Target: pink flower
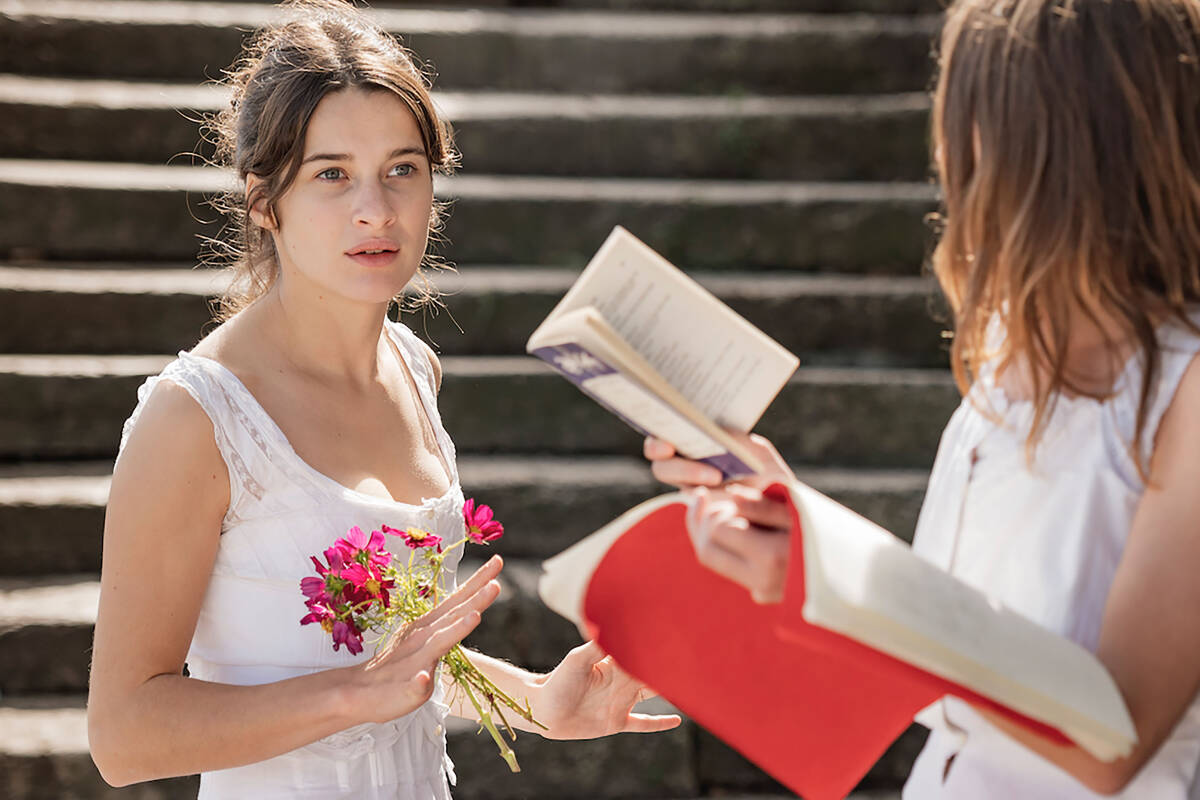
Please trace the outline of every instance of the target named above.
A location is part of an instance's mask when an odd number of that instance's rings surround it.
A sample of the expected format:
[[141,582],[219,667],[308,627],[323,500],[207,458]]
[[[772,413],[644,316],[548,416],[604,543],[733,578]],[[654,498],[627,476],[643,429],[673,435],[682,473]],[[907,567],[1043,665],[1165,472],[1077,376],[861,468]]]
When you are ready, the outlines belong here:
[[379,601],[385,608],[389,606],[390,594],[389,590],[394,587],[394,581],[385,579],[377,567],[368,568],[358,564],[353,564],[342,571],[342,578],[348,583],[343,590],[347,601],[354,605],[366,602]]
[[339,650],[339,646],[344,644],[353,656],[363,651],[362,634],[352,622],[339,620],[334,622],[332,627],[333,645],[335,651]]
[[369,536],[357,525],[349,529],[346,536],[335,541],[334,548],[340,553],[343,560],[348,563],[356,563],[366,566],[374,564],[382,568],[388,566],[392,558],[384,547],[385,540],[382,532],[377,530],[371,532]]
[[489,506],[480,504],[477,508],[474,498],[468,498],[463,507],[463,512],[466,529],[466,536],[472,541],[478,544],[482,544],[496,540],[503,535],[503,525],[493,518],[493,511]]
[[439,548],[443,538],[427,531],[413,526],[402,531],[385,525],[382,527],[387,533],[401,537],[409,548],[414,549],[435,547]]
[[311,600],[306,603],[310,613],[301,619],[300,624],[303,625],[314,623],[318,623],[328,633],[332,632],[333,625],[336,619],[336,615],[330,604],[315,600]]
[[332,598],[329,593],[326,580],[318,577],[307,576],[301,580],[301,589],[305,596],[311,601],[318,601],[327,603],[332,602]]

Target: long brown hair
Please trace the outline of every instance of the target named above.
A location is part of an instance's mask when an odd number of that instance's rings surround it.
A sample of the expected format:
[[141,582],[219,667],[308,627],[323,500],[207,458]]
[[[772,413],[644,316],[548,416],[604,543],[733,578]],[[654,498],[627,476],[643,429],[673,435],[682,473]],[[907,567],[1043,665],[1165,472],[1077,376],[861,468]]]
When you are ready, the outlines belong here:
[[[329,93],[352,87],[392,92],[406,104],[416,120],[433,171],[447,175],[459,165],[450,127],[438,114],[429,95],[431,79],[411,53],[346,0],[293,0],[281,4],[288,14],[284,22],[255,33],[240,58],[225,76],[232,95],[229,105],[206,124],[207,135],[215,144],[217,165],[235,170],[241,183],[251,173],[263,179],[248,198],[236,191],[217,196],[211,203],[228,218],[222,235],[210,240],[209,262],[219,262],[232,272],[230,287],[220,299],[215,317],[225,321],[268,290],[278,277],[278,263],[271,234],[251,222],[248,209],[262,200],[269,217],[277,219],[277,202],[291,185],[300,166],[308,124],[319,102]],[[430,238],[437,237],[447,208],[436,200],[430,216]],[[435,258],[427,253],[423,261],[427,267]]]
[[[1134,343],[1143,368],[1133,452],[1140,454],[1147,410],[1160,361],[1156,325],[1173,317],[1188,325],[1188,305],[1200,301],[1200,0],[958,0],[948,8],[941,40],[932,122],[934,151],[943,190],[940,239],[931,263],[954,313],[953,370],[964,394],[989,360],[1000,370],[1024,362],[1031,378],[1034,419],[1027,443],[1031,456],[1057,398],[1063,391],[1102,399],[1106,394],[1077,382],[1066,361],[1070,317],[1115,322],[1122,341]],[[1006,335],[990,352],[989,325],[999,320]]]

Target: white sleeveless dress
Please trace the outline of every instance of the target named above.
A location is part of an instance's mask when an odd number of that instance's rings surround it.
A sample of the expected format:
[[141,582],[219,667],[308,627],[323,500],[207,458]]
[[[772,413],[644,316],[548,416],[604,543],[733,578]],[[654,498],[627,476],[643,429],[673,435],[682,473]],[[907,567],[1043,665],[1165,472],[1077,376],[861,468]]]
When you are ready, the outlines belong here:
[[[429,361],[414,334],[403,325],[388,322],[386,331],[406,363],[453,479],[447,493],[416,505],[394,502],[351,490],[312,468],[297,455],[278,426],[233,373],[215,361],[184,352],[138,390],[138,404],[123,431],[121,447],[155,385],[166,379],[186,389],[212,420],[216,441],[229,471],[231,495],[213,570],[187,657],[188,670],[193,678],[229,684],[256,685],[360,662],[373,655],[370,643],[358,656],[332,649],[330,636],[317,625],[299,625],[306,611],[300,579],[315,572],[308,556],[318,555],[355,524],[368,532],[385,524],[402,529],[413,525],[434,532],[450,544],[466,535],[461,511],[464,500],[457,473],[453,443],[441,424]],[[335,797],[362,800],[448,800],[454,769],[446,754],[443,722],[447,713],[440,686],[432,699],[412,713],[388,723],[358,725],[272,759],[246,766],[201,774],[199,797],[203,800],[328,800]],[[460,548],[446,562],[444,589],[453,589]]]
[[[1098,643],[1106,600],[1145,486],[1129,450],[1135,428],[1143,366],[1137,357],[1129,361],[1110,398],[1102,403],[1086,398],[1060,398],[1031,469],[1026,464],[1024,442],[1032,420],[1032,403],[1010,402],[986,370],[972,390],[1003,418],[999,424],[985,417],[969,399],[962,403],[943,434],[913,543],[916,553],[986,593],[1004,606],[1093,651]],[[1099,797],[1060,769],[1009,738],[962,701],[947,696],[916,718],[932,730],[903,790],[903,800],[966,798],[973,800],[1092,800]],[[1200,757],[1200,704],[1194,701],[1160,749],[1118,797],[1133,800],[1186,800]],[[1150,454],[1158,427],[1189,364],[1200,349],[1200,338],[1176,322],[1161,327],[1162,363],[1151,396],[1143,439],[1143,459]]]

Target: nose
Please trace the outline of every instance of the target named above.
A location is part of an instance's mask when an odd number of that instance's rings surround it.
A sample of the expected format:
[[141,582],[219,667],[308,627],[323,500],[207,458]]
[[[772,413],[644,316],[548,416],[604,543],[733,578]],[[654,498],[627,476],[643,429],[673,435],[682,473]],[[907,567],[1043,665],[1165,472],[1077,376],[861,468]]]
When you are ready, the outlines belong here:
[[354,221],[356,225],[371,229],[381,229],[389,227],[395,222],[397,216],[386,190],[380,181],[364,181],[356,194],[356,200],[354,208]]

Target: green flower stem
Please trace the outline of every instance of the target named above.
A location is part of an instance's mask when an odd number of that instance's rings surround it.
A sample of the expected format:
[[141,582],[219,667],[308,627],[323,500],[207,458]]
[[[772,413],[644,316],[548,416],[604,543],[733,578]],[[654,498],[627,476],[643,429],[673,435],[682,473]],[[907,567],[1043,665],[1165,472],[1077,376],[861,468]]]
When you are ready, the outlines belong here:
[[470,688],[468,682],[459,683],[477,712],[482,726],[487,729],[489,733],[498,746],[501,756],[509,766],[512,773],[521,772],[515,753],[509,745],[500,734],[490,715],[481,705]]

